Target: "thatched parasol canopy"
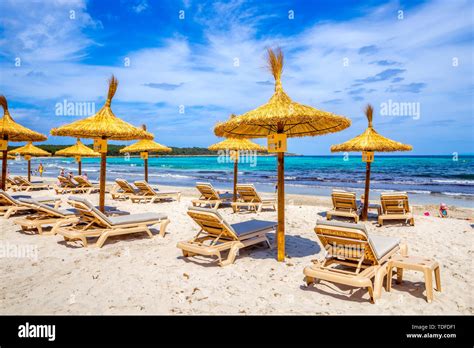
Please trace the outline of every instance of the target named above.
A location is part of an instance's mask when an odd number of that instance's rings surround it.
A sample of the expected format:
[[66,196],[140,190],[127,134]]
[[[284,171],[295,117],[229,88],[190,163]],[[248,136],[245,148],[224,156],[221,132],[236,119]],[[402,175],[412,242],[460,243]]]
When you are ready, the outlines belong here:
[[84,157],[96,157],[100,156],[100,154],[89,147],[83,144],[80,140],[81,139],[77,139],[77,143],[71,146],[55,152],[55,156],[73,157],[77,156]]
[[224,150],[233,151],[237,151],[237,154],[230,154],[231,157],[233,157],[234,165],[234,172],[233,195],[233,201],[235,202],[237,199],[237,195],[236,188],[237,184],[238,168],[238,162],[239,160],[238,151],[266,151],[266,148],[247,139],[241,138],[228,138],[220,142],[212,145],[208,147],[209,150],[214,151]]
[[373,114],[373,107],[369,104],[366,109],[366,114],[368,121],[368,128],[360,135],[342,144],[331,146],[331,152],[365,152],[363,151],[380,152],[407,151],[412,150],[412,146],[401,143],[387,138],[377,133],[372,124]]
[[9,154],[14,155],[19,155],[17,154],[24,156],[26,155],[38,157],[47,156],[51,156],[51,153],[48,152],[42,149],[35,146],[30,142],[29,142],[24,146],[13,149],[9,151]]
[[0,104],[4,110],[4,114],[0,121],[0,141],[2,141],[2,165],[1,188],[5,191],[6,185],[8,151],[7,149],[8,141],[18,142],[25,141],[43,141],[47,139],[45,135],[31,130],[15,122],[11,116],[8,109],[8,104],[4,95],[0,95]]
[[153,139],[153,135],[145,131],[126,122],[115,116],[111,108],[111,102],[118,85],[117,79],[113,75],[109,81],[109,87],[107,99],[105,104],[95,115],[51,130],[51,134],[57,136],[67,136],[79,138],[103,138],[113,140]]
[[214,151],[223,150],[252,151],[266,151],[266,148],[247,139],[241,138],[227,138],[227,139],[212,145],[208,147],[209,150]]
[[135,152],[170,152],[173,150],[172,149],[164,145],[162,145],[158,143],[153,140],[146,139],[142,139],[135,143],[120,149],[120,153]]
[[[340,131],[350,126],[351,122],[348,118],[324,111],[292,101],[282,88],[281,79],[283,67],[283,54],[280,49],[274,50],[268,49],[268,66],[275,80],[275,92],[267,103],[257,108],[239,116],[232,116],[228,121],[219,123],[215,127],[214,131],[217,136],[240,138],[259,138],[279,134],[280,141],[286,143],[286,137],[316,136]],[[285,256],[284,215],[284,146],[278,149],[278,229],[277,234],[278,260],[283,261]]]
[[102,139],[100,143],[101,153],[100,183],[99,204],[99,209],[104,213],[105,201],[106,165],[106,140],[124,140],[147,139],[153,139],[153,135],[140,128],[134,126],[116,117],[112,111],[111,106],[112,99],[117,89],[118,83],[117,79],[112,75],[109,84],[107,99],[105,104],[95,115],[51,130],[51,135],[64,136],[69,136],[79,138],[89,138]]
[[78,175],[82,175],[82,162],[81,157],[99,157],[100,154],[89,147],[84,145],[78,137],[76,144],[71,146],[55,152],[55,156],[75,157],[78,164]]
[[0,105],[3,107],[4,113],[3,117],[0,120],[0,140],[6,140],[15,142],[30,141],[44,141],[48,138],[45,135],[29,129],[15,122],[11,116],[8,109],[8,104],[4,95],[0,95]]
[[283,68],[283,53],[278,49],[275,54],[270,48],[268,51],[268,58],[269,68],[275,80],[275,91],[273,95],[267,103],[255,109],[241,115],[232,117],[227,122],[222,122],[217,124],[214,130],[217,136],[248,138],[258,138],[265,137],[273,133],[283,133],[290,137],[294,137],[313,136],[336,132],[340,131],[350,126],[351,121],[343,116],[338,116],[332,113],[324,111],[292,101],[282,88],[281,80],[281,76]]
[[[368,122],[368,128],[363,133],[344,143],[331,146],[331,152],[363,152],[363,158],[366,162],[366,175],[364,197],[364,206],[362,214],[362,220],[366,220],[368,215],[369,197],[370,179],[371,163],[373,159],[373,152],[411,151],[413,147],[387,138],[377,133],[373,127],[373,107],[369,104],[367,106],[365,111]],[[367,152],[370,156],[366,156]]]
[[27,168],[28,172],[27,176],[29,182],[31,179],[31,160],[30,156],[41,157],[46,156],[50,156],[52,155],[48,152],[42,149],[35,146],[30,142],[29,141],[26,145],[18,148],[13,149],[9,151],[9,154],[13,155],[17,155],[26,156],[27,161],[28,165]]

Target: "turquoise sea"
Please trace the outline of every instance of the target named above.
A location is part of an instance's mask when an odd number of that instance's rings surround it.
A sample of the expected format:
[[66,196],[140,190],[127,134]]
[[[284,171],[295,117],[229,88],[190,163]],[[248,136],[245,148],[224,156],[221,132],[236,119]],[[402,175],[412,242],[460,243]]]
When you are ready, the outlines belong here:
[[[474,155],[456,157],[448,156],[376,156],[372,165],[371,186],[372,198],[376,198],[381,191],[406,191],[410,193],[414,203],[429,203],[438,204],[442,202],[464,206],[474,206]],[[362,192],[365,178],[365,165],[360,156],[350,156],[346,158],[342,156],[286,156],[285,161],[285,174],[286,192],[313,195],[328,195],[332,188],[342,188]],[[233,163],[227,158],[213,156],[193,157],[169,157],[150,157],[149,162],[149,182],[156,184],[183,186],[194,186],[196,181],[210,181],[217,187],[231,189],[233,177]],[[239,165],[239,181],[253,183],[261,190],[267,192],[274,192],[276,180],[276,158],[272,156],[251,157],[241,157]],[[143,178],[143,161],[137,157],[124,157],[107,158],[107,180],[113,180],[118,177],[130,180],[139,180]],[[32,168],[36,169],[41,161],[45,169],[45,176],[52,177],[57,176],[61,168],[77,173],[77,166],[73,158],[53,158],[32,159]],[[93,181],[98,179],[100,159],[96,158],[83,158],[83,169]],[[9,169],[12,174],[26,174],[26,160],[9,160]]]

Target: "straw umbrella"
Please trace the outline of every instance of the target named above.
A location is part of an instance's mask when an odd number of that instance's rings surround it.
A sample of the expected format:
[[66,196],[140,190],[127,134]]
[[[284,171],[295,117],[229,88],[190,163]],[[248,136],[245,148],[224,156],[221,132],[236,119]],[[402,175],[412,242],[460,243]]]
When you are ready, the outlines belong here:
[[207,148],[212,151],[217,151],[221,150],[232,151],[230,155],[234,162],[234,168],[233,197],[233,201],[236,202],[237,196],[236,188],[237,184],[238,164],[240,155],[240,151],[266,151],[266,148],[247,139],[229,138],[215,144],[214,144]]
[[62,136],[69,136],[79,138],[94,138],[94,150],[101,153],[100,186],[99,208],[104,213],[105,197],[106,169],[107,140],[123,140],[146,139],[152,139],[153,135],[122,120],[115,116],[111,108],[111,102],[118,85],[117,79],[113,75],[109,82],[109,87],[107,99],[105,104],[95,115],[51,130],[51,135]]
[[369,104],[368,104],[365,111],[368,122],[368,128],[360,135],[344,143],[337,145],[333,145],[331,148],[331,152],[362,152],[362,159],[366,164],[366,173],[364,197],[364,203],[362,215],[362,220],[367,220],[369,200],[370,177],[371,167],[371,163],[374,157],[374,152],[383,152],[406,151],[412,150],[412,146],[403,144],[399,142],[386,138],[376,132],[372,125],[373,115],[373,107]]
[[32,142],[28,142],[25,146],[14,149],[9,151],[9,154],[14,155],[20,155],[24,157],[24,159],[26,159],[28,163],[28,181],[31,181],[31,156],[38,157],[50,156],[52,155],[48,152],[37,147],[32,144]]
[[81,142],[78,137],[76,144],[71,146],[55,152],[55,156],[74,157],[78,165],[78,175],[82,175],[82,157],[99,157],[100,153],[97,152],[90,148],[86,146]]
[[[126,147],[121,149],[119,153],[136,152],[140,152],[141,157],[144,161],[144,169],[145,181],[148,182],[148,156],[150,152],[170,152],[173,150],[166,146],[160,144],[156,142],[152,139],[142,139],[135,143]],[[142,127],[146,132],[146,126],[144,125]]]
[[283,67],[283,55],[280,49],[275,52],[269,48],[268,53],[268,61],[270,70],[275,80],[275,92],[267,103],[257,108],[239,116],[231,117],[228,121],[217,124],[214,130],[216,135],[221,136],[243,138],[255,138],[268,137],[269,146],[269,152],[277,152],[278,156],[278,229],[277,234],[278,260],[283,261],[285,257],[284,214],[284,151],[286,151],[286,137],[316,136],[340,131],[350,126],[350,120],[342,116],[338,116],[328,112],[294,102],[283,90],[281,82],[281,75]]
[[1,189],[5,190],[6,186],[7,165],[8,149],[8,142],[37,141],[43,141],[47,139],[45,135],[31,130],[15,122],[11,116],[8,109],[8,104],[4,95],[0,95],[0,104],[4,110],[4,114],[0,121],[0,151],[2,151],[2,170]]

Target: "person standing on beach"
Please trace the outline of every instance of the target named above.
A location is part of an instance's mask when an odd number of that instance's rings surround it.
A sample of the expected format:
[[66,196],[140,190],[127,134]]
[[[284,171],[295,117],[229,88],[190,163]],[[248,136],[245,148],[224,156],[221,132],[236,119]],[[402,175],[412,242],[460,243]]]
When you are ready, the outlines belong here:
[[38,167],[38,171],[41,178],[44,170],[42,163],[40,163]]

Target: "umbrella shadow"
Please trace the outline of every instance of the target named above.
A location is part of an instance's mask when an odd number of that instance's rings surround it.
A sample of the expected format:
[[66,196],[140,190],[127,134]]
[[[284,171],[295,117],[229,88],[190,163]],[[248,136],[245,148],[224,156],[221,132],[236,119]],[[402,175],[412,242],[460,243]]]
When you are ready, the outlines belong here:
[[[321,251],[321,247],[316,241],[296,235],[285,235],[285,254],[290,258],[298,258],[316,255]],[[260,244],[241,250],[240,254],[257,259],[269,259],[267,258],[275,259],[277,251],[276,240],[276,234],[273,232],[267,234],[271,247],[261,250]],[[260,250],[255,250],[258,246]]]

